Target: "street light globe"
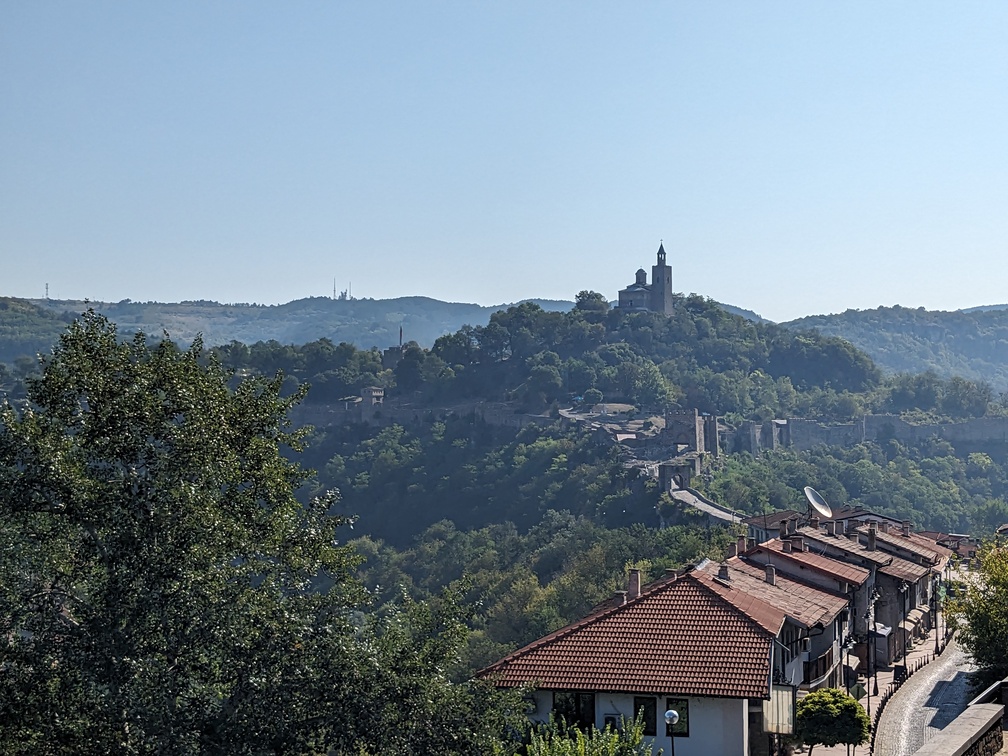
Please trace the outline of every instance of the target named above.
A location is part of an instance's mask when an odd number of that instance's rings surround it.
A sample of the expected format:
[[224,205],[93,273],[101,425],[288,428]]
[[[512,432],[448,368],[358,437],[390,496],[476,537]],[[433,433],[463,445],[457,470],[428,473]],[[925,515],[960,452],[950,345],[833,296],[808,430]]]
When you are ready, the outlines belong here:
[[665,712],[664,717],[665,721],[667,725],[674,726],[679,720],[679,715],[677,711],[669,709]]

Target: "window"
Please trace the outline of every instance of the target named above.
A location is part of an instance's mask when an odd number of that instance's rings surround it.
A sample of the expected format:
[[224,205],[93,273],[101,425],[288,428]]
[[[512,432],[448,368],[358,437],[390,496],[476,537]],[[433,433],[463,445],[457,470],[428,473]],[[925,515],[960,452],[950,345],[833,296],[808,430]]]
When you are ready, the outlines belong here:
[[689,737],[689,708],[688,699],[671,697],[666,699],[666,710],[675,710],[679,715],[678,722],[674,725],[670,725],[666,724],[666,736],[673,737]]
[[575,724],[584,729],[595,725],[595,695],[591,693],[585,693],[577,691],[555,691],[554,695],[553,710],[557,717],[563,717],[567,724]]
[[643,712],[643,717],[644,735],[653,736],[657,735],[657,699],[653,697],[634,697],[633,702],[634,719],[641,712]]

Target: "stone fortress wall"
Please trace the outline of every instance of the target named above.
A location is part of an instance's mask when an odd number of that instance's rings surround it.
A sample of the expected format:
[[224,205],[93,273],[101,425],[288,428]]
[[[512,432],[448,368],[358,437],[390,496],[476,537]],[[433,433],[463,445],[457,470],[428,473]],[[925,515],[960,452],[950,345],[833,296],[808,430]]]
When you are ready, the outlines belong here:
[[954,443],[980,444],[997,443],[1008,444],[1008,418],[998,417],[976,418],[958,423],[912,424],[894,415],[875,415],[869,414],[854,422],[829,424],[807,419],[793,418],[761,425],[754,422],[741,430],[738,445],[755,453],[764,448],[790,447],[799,450],[808,450],[820,445],[851,446],[859,443],[894,438],[901,441],[914,443],[935,437]]

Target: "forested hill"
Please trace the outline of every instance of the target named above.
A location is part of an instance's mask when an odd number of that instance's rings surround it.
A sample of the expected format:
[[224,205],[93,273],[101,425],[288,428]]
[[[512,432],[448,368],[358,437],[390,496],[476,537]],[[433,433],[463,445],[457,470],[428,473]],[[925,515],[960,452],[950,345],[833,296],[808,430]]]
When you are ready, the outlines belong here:
[[931,371],[944,379],[956,375],[975,380],[987,381],[996,392],[1008,390],[1008,309],[1003,307],[975,308],[969,311],[932,311],[895,306],[866,310],[849,310],[841,314],[809,316],[782,325],[795,329],[813,329],[827,335],[846,339],[873,358],[878,367],[887,372],[916,374]]
[[[302,299],[280,305],[224,304],[211,301],[186,301],[179,303],[135,302],[127,299],[116,303],[42,299],[30,300],[0,297],[0,362],[12,364],[18,359],[49,351],[64,326],[89,307],[115,322],[121,335],[141,331],[156,337],[166,331],[175,342],[189,344],[199,333],[208,347],[237,341],[246,344],[273,341],[288,345],[309,343],[325,337],[334,343],[350,343],[361,349],[386,348],[398,344],[400,326],[404,342],[412,341],[429,349],[438,337],[458,331],[462,326],[485,326],[494,312],[507,309],[511,304],[489,306],[467,303],[452,303],[421,296],[387,299],[335,299],[324,297]],[[575,302],[526,298],[546,311],[569,311]],[[762,320],[758,315],[723,304],[724,309],[752,320]]]
[[[76,315],[90,307],[116,324],[120,333],[144,332],[157,337],[166,331],[175,342],[190,343],[197,334],[202,334],[204,343],[211,346],[237,341],[245,343],[274,340],[284,344],[304,344],[324,337],[336,343],[346,342],[365,349],[373,347],[385,348],[399,343],[399,330],[402,326],[404,340],[429,347],[441,335],[454,332],[464,325],[486,324],[493,313],[511,305],[484,306],[475,304],[445,302],[421,296],[382,300],[317,297],[297,300],[281,305],[225,304],[209,301],[186,301],[179,303],[135,302],[129,300],[113,303],[66,300],[0,300],[18,305],[21,309],[58,315],[66,319],[65,314]],[[10,362],[16,357],[48,350],[60,329],[51,331],[46,320],[40,319],[37,332],[22,322],[25,346],[18,352],[16,343],[4,344],[0,360]],[[567,311],[574,302],[530,299],[547,311]],[[0,311],[0,328],[5,324],[5,313]],[[35,346],[44,341],[44,347]]]
[[74,315],[50,311],[28,301],[14,298],[0,297],[0,363],[14,364],[19,358],[29,358],[40,352],[46,352],[50,350]]

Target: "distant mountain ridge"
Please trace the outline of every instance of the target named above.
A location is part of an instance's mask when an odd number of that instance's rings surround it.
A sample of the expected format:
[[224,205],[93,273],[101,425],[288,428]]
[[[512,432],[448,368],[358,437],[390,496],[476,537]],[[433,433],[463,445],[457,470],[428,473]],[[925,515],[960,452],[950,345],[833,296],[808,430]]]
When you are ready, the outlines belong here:
[[[512,305],[483,306],[476,304],[444,302],[423,296],[412,296],[385,300],[317,297],[302,299],[279,305],[225,304],[209,301],[190,301],[171,303],[121,301],[116,303],[42,299],[28,300],[5,299],[24,322],[18,327],[25,335],[30,311],[35,313],[35,322],[43,334],[58,334],[66,320],[90,307],[115,322],[121,333],[143,332],[157,336],[166,331],[172,339],[187,344],[201,334],[205,345],[212,346],[237,341],[245,343],[274,340],[286,344],[304,344],[326,337],[335,343],[348,342],[365,349],[373,347],[385,348],[399,344],[401,327],[403,339],[429,348],[439,336],[456,331],[464,325],[486,325],[491,314]],[[540,299],[528,299],[548,311],[568,311],[575,302]],[[0,360],[9,361],[26,353],[17,349],[14,343],[0,343]],[[28,353],[46,350],[38,348],[39,338]],[[0,325],[5,317],[0,310]],[[54,322],[58,328],[45,327]]]
[[[464,325],[487,325],[491,314],[512,305],[485,306],[468,303],[451,303],[421,296],[382,300],[309,298],[278,305],[231,304],[203,301],[164,303],[123,301],[114,303],[61,300],[0,298],[0,362],[11,363],[18,358],[48,351],[69,320],[90,306],[110,318],[125,335],[140,330],[156,336],[166,331],[174,340],[188,344],[200,333],[207,346],[239,341],[246,344],[274,340],[284,344],[304,344],[326,337],[335,343],[346,342],[362,348],[398,346],[401,326],[403,341],[430,347],[439,336],[455,332]],[[788,329],[811,329],[847,340],[871,356],[883,371],[917,373],[931,370],[944,379],[956,375],[987,382],[997,391],[1008,391],[1008,305],[988,305],[950,312],[885,306],[872,310],[851,310],[838,314],[809,316],[781,324]],[[548,311],[568,311],[575,305],[572,301],[528,299]],[[751,311],[720,303],[724,310],[756,322],[770,322]]]
[[923,308],[881,307],[871,310],[849,310],[841,314],[810,316],[780,324],[791,329],[813,329],[823,334],[846,339],[870,356],[882,370],[892,373],[920,373],[931,370],[943,379],[956,375],[975,380],[987,381],[996,392],[1008,391],[1008,305],[994,305],[955,311],[928,311]]

